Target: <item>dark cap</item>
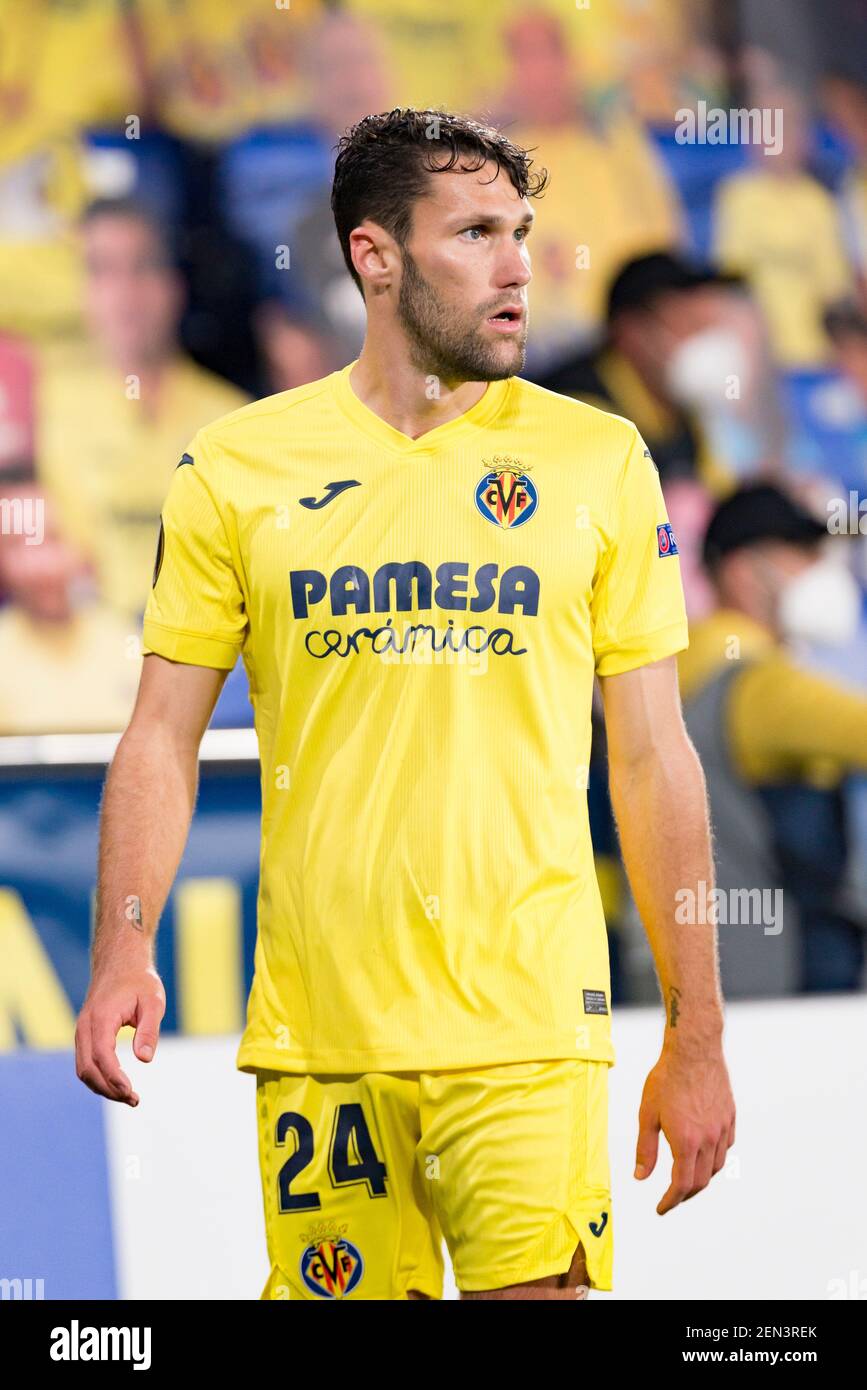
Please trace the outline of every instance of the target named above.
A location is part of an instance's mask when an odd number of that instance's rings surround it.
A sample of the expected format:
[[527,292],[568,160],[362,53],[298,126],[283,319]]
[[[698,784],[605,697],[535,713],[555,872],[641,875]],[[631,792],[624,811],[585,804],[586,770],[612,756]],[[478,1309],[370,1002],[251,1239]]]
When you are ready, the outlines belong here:
[[725,499],[711,516],[703,542],[703,558],[705,566],[712,569],[723,556],[733,551],[760,541],[775,540],[805,545],[814,544],[828,534],[826,524],[799,505],[793,498],[772,484],[754,483],[742,487]]
[[826,332],[833,342],[839,343],[840,339],[852,335],[856,335],[861,338],[867,338],[867,316],[853,299],[844,299],[828,306],[823,314],[822,321]]
[[635,258],[624,265],[610,285],[608,294],[607,315],[609,323],[621,310],[647,307],[658,294],[675,291],[687,291],[710,285],[731,286],[743,283],[740,277],[724,273],[712,266],[694,264],[679,256],[666,252],[658,252]]

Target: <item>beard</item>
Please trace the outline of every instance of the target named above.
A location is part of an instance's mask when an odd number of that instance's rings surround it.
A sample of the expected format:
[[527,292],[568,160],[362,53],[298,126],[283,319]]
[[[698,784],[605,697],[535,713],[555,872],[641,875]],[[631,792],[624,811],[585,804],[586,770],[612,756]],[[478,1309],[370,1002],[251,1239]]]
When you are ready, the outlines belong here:
[[426,373],[446,380],[493,381],[509,377],[522,370],[526,354],[527,328],[526,315],[521,335],[496,342],[485,342],[480,324],[463,326],[453,307],[444,303],[431,283],[424,279],[410,253],[405,248],[401,251],[403,268],[397,310],[398,319],[408,338],[412,365]]

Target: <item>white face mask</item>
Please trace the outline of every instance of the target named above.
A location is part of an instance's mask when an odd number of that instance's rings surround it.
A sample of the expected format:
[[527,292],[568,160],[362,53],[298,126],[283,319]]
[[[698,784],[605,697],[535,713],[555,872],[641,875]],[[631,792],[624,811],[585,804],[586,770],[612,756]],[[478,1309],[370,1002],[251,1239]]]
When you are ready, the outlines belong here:
[[829,646],[842,646],[853,639],[859,626],[861,606],[861,594],[858,584],[845,564],[828,557],[822,557],[785,584],[780,595],[778,617],[782,629],[788,637]]
[[731,410],[732,399],[731,388],[736,384],[739,397],[745,395],[751,370],[749,356],[739,335],[730,329],[721,327],[707,329],[690,336],[678,344],[667,361],[665,369],[666,386],[672,398],[681,405],[706,410]]

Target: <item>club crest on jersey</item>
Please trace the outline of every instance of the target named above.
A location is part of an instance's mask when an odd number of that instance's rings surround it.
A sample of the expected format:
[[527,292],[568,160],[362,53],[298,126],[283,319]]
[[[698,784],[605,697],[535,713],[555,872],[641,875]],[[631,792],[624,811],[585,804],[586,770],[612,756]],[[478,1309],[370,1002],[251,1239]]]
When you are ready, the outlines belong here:
[[477,484],[475,491],[475,502],[478,510],[485,519],[502,529],[514,529],[526,523],[534,514],[538,506],[538,490],[528,475],[529,467],[525,468],[518,460],[507,456],[494,456],[489,469]]
[[364,1269],[364,1261],[358,1248],[345,1237],[346,1226],[335,1226],[329,1229],[321,1228],[305,1237],[306,1244],[300,1260],[300,1273],[306,1287],[318,1297],[326,1299],[342,1299],[352,1293],[361,1280]]
[[657,526],[658,550],[659,556],[678,555],[679,553],[671,525],[668,523]]

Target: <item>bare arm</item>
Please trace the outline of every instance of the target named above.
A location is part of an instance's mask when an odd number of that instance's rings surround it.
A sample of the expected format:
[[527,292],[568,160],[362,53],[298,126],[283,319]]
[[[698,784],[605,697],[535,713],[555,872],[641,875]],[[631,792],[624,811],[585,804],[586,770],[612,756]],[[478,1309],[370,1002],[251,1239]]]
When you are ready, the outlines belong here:
[[[671,1184],[657,1209],[660,1215],[703,1188],[723,1165],[734,1136],[735,1110],[722,1050],[723,1011],[718,968],[715,924],[699,906],[714,884],[705,785],[700,763],[683,724],[674,657],[601,680],[608,743],[610,791],[627,874],[652,950],[667,1012],[661,1059],[648,1078],[641,1106],[636,1177],[648,1176],[656,1163],[660,1127],[670,1142],[675,1161]],[[685,889],[699,907],[692,921],[678,922]]]
[[121,1026],[135,1026],[134,1052],[141,1061],[152,1060],[166,999],[154,965],[154,946],[158,922],[184,850],[196,797],[199,746],[227,672],[178,663],[150,654],[145,657],[136,705],[129,725],[118,746],[107,777],[101,815],[96,926],[93,945],[91,984],[76,1027],[76,1066],[78,1077],[96,1093],[137,1106],[139,1098],[117,1060],[116,1039]]

